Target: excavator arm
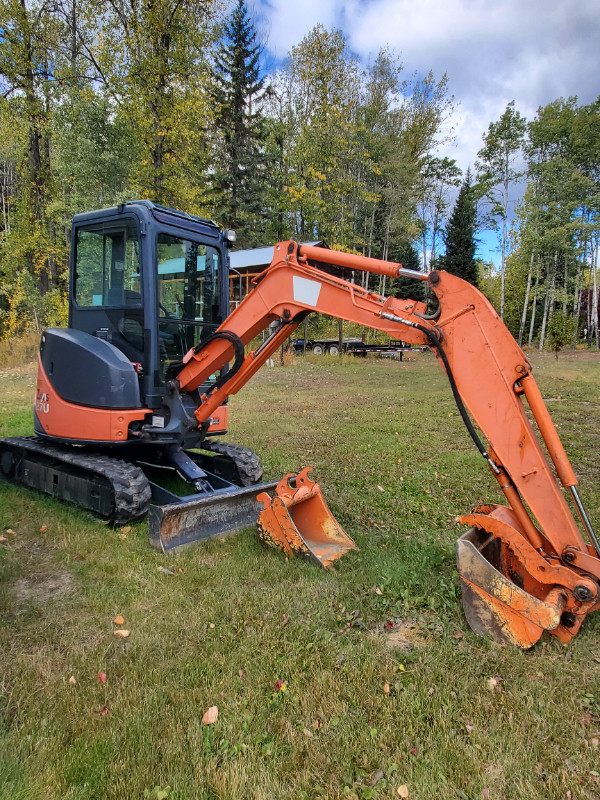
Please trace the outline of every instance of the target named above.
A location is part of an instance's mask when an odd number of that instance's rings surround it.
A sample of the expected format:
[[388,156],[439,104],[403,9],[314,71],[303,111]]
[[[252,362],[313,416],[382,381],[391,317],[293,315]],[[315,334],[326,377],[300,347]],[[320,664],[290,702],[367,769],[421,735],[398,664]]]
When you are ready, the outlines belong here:
[[[531,366],[487,299],[471,284],[440,270],[425,276],[394,263],[284,241],[275,246],[272,264],[255,281],[255,287],[208,341],[189,351],[176,381],[179,392],[195,390],[230,361],[233,367],[203,394],[195,415],[199,426],[206,426],[215,410],[230,395],[237,393],[308,315],[315,311],[382,331],[390,337],[418,345],[429,345],[446,373],[466,427],[505,496],[508,506],[481,506],[461,519],[473,527],[457,543],[457,561],[463,589],[463,603],[469,623],[476,631],[526,648],[534,644],[546,628],[566,642],[577,632],[586,614],[599,607],[600,547],[576,490],[577,480],[531,373]],[[405,276],[428,281],[439,302],[439,313],[432,319],[422,302],[380,296],[310,265],[309,260],[392,277]],[[560,486],[568,488],[591,543],[586,544]],[[272,331],[258,350],[245,354],[245,347],[266,328]],[[488,442],[482,443],[472,419]]]

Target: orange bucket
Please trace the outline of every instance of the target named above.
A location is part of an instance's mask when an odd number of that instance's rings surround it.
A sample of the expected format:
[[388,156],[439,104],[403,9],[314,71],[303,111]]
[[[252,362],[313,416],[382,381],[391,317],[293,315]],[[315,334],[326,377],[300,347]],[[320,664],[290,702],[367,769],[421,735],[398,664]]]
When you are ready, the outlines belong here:
[[302,556],[326,568],[331,568],[333,562],[350,549],[356,549],[355,543],[343,530],[328,508],[322,495],[319,485],[308,478],[308,474],[313,468],[308,466],[296,475],[292,473],[285,475],[277,485],[274,498],[265,492],[258,495],[257,499],[265,506],[258,518],[258,528],[259,538],[268,545],[283,549],[288,557]]

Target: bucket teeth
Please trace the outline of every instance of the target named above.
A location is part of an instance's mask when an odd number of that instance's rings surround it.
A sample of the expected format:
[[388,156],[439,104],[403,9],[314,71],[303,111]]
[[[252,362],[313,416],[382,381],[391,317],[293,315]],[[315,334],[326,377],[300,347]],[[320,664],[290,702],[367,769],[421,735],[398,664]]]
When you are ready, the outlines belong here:
[[308,467],[297,474],[287,474],[278,484],[273,498],[265,492],[256,497],[265,506],[258,519],[258,528],[259,538],[268,545],[283,549],[288,557],[302,556],[327,569],[349,549],[356,549],[356,545],[344,531],[329,510],[322,495],[319,485],[307,477],[312,468]]

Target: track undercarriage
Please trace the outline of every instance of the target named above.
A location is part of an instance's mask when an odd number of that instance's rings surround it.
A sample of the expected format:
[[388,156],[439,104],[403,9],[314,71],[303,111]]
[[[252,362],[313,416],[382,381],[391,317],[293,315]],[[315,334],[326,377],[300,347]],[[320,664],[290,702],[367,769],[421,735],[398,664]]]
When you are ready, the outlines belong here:
[[[150,542],[159,549],[168,550],[198,540],[198,528],[202,529],[202,538],[233,532],[255,524],[261,508],[256,495],[273,488],[274,483],[259,483],[263,470],[258,456],[247,448],[209,439],[202,451],[167,450],[158,454],[153,464],[147,464],[134,449],[120,452],[113,449],[109,455],[95,447],[48,443],[36,437],[6,438],[0,442],[0,479],[37,490],[90,511],[118,526],[141,518],[149,512]],[[115,457],[115,452],[126,458]]]

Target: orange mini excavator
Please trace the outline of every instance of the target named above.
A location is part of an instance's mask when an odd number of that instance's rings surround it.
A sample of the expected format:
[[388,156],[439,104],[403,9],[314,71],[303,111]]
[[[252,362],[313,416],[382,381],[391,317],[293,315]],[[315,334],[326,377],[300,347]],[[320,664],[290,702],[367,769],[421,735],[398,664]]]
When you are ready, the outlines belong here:
[[[524,355],[486,298],[474,286],[440,270],[425,276],[394,263],[288,242],[276,244],[271,265],[255,279],[253,291],[229,314],[229,244],[234,236],[207,220],[141,201],[76,216],[73,222],[69,328],[45,330],[41,342],[35,412],[35,436],[0,441],[0,475],[7,481],[32,487],[81,505],[119,524],[149,512],[150,540],[165,550],[257,523],[263,539],[327,565],[353,544],[333,518],[307,470],[276,483],[259,483],[262,471],[257,455],[244,448],[224,443],[218,436],[227,430],[227,398],[240,390],[309,313],[316,311],[382,331],[391,338],[431,348],[446,374],[464,424],[505,496],[506,506],[479,506],[461,520],[471,528],[456,544],[466,617],[474,631],[527,649],[547,630],[565,642],[577,633],[586,615],[599,607],[600,546],[576,490],[577,482]],[[427,281],[440,306],[432,317],[422,302],[376,295],[332,274],[328,265]],[[188,495],[175,494],[168,478],[175,474],[186,481]],[[246,346],[266,328],[271,332],[259,348],[246,354]],[[589,543],[584,539],[560,485],[568,491]],[[526,402],[548,454],[543,450],[526,411]],[[472,419],[488,441],[483,444]]]

